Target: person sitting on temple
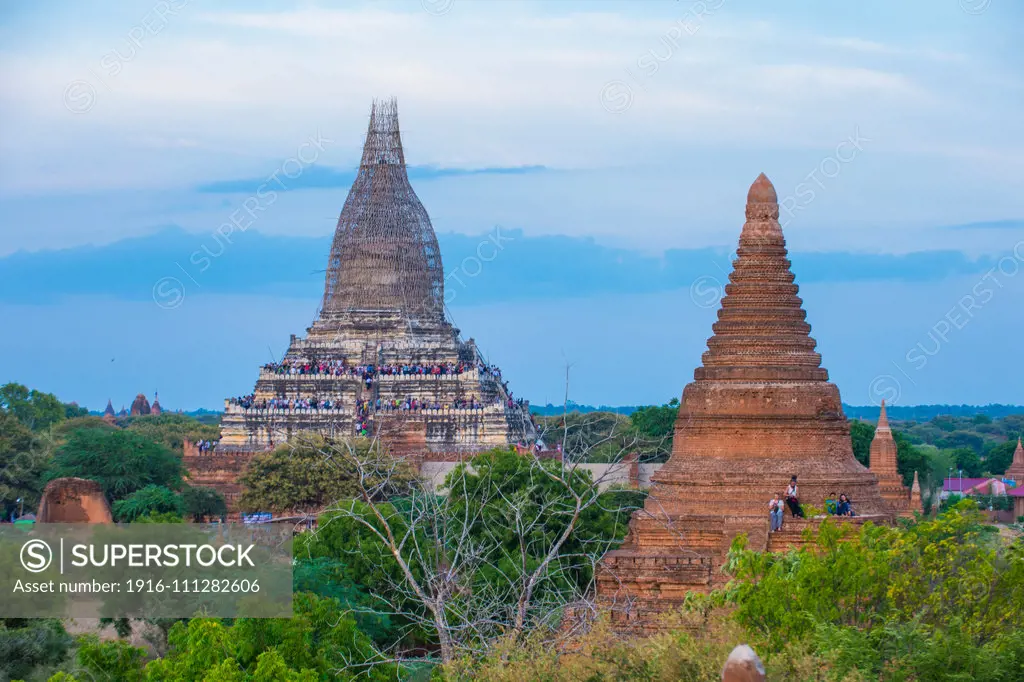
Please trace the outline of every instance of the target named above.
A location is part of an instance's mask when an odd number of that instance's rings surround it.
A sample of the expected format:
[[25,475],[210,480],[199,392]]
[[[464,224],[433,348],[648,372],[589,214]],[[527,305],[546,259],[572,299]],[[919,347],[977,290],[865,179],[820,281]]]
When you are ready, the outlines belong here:
[[835,492],[831,492],[825,500],[826,513],[830,515],[838,515],[837,506],[837,500]]
[[779,494],[777,492],[769,503],[770,521],[770,532],[781,530],[783,522],[784,506]]
[[847,495],[844,493],[839,496],[837,514],[841,516],[854,516],[855,514],[852,510],[850,501]]
[[797,476],[793,475],[786,491],[786,502],[794,518],[803,518],[804,514],[799,501],[799,496],[797,482]]

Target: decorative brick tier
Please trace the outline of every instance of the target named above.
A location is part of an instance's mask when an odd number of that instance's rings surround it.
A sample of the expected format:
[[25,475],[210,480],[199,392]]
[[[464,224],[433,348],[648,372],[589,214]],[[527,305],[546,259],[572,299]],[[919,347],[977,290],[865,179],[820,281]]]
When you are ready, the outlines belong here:
[[[739,246],[708,348],[683,394],[674,432],[672,457],[653,477],[653,486],[644,508],[634,514],[625,544],[605,557],[598,576],[598,601],[615,611],[628,601],[630,618],[649,624],[654,613],[679,606],[688,591],[705,591],[725,583],[721,569],[733,537],[746,532],[750,548],[768,550],[768,502],[774,493],[783,493],[791,475],[799,476],[800,500],[821,507],[827,494],[843,491],[856,501],[858,513],[888,522],[893,516],[879,492],[877,477],[855,459],[838,388],[829,382],[799,298],[778,219],[779,211],[775,189],[762,173],[750,188]],[[690,573],[633,569],[636,559],[652,557],[698,559],[710,568],[699,580]]]

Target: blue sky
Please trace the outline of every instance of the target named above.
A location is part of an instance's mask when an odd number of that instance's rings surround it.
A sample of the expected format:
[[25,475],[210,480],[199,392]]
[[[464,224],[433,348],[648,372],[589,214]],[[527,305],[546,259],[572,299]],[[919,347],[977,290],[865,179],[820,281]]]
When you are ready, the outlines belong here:
[[[571,396],[581,403],[627,404],[662,401],[679,394],[698,362],[742,222],[745,188],[763,170],[776,184],[795,270],[824,359],[848,403],[1024,402],[1024,370],[1019,359],[1024,257],[1022,4],[991,0],[838,3],[726,0],[643,2],[483,2],[427,0],[402,3],[166,1],[5,5],[0,44],[0,319],[11,325],[0,337],[0,378],[20,380],[96,408],[156,388],[171,407],[216,407],[221,397],[249,391],[257,363],[284,350],[290,333],[301,333],[315,313],[328,241],[356,162],[372,97],[398,96],[410,174],[439,234],[448,274],[473,268],[472,251],[498,229],[514,240],[462,286],[450,306],[454,320],[506,369],[516,393],[543,403],[564,393],[564,364],[572,363]],[[275,196],[245,217],[260,186]]]

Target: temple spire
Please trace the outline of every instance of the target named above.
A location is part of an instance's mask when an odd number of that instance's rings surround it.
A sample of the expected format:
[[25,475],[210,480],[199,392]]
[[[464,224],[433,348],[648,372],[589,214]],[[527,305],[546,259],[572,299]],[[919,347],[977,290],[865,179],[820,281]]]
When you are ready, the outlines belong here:
[[915,470],[912,484],[910,492],[910,501],[909,512],[919,512],[923,513],[923,503],[919,481],[918,472]]
[[695,373],[696,380],[707,379],[769,381],[790,380],[828,382],[828,372],[820,367],[821,357],[815,350],[816,342],[810,335],[810,330],[787,255],[786,243],[778,221],[779,211],[776,191],[768,179],[762,172],[750,187],[747,195],[746,218],[739,240],[737,253],[713,331],[702,365]]
[[880,412],[876,428],[876,432],[880,429],[884,429],[891,430],[889,424],[887,416],[885,399],[881,400]]
[[899,480],[897,462],[897,447],[888,421],[884,399],[881,406],[878,420],[874,436],[870,445],[869,464],[870,470],[878,476],[884,488],[890,485],[903,487]]
[[413,321],[418,324],[444,324],[444,284],[442,263],[436,235],[426,211],[411,187],[407,173],[398,120],[397,102],[394,98],[373,102],[359,169],[338,220],[329,258],[319,325],[328,327],[353,315],[377,315],[401,326]]
[[1019,436],[1011,465],[1005,473],[1005,477],[1014,480],[1019,485],[1024,485],[1024,444]]

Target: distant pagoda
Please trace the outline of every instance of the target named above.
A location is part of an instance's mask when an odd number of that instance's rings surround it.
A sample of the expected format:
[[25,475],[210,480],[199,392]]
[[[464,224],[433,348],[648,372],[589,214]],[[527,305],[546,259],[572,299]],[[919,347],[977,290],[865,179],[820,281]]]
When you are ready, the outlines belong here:
[[320,311],[304,338],[294,336],[281,362],[262,367],[252,395],[226,401],[217,453],[241,453],[268,450],[300,432],[313,432],[330,437],[347,437],[359,434],[381,437],[395,451],[439,459],[457,458],[466,453],[533,439],[535,432],[526,402],[513,400],[498,371],[487,364],[472,341],[465,342],[447,318],[444,305],[444,274],[437,239],[427,213],[409,183],[400,134],[396,100],[374,101],[359,169],[338,220],[327,266],[324,293]]
[[1013,457],[1012,463],[1006,471],[1004,477],[1015,481],[1018,486],[1024,486],[1024,444],[1019,436],[1018,441]]
[[145,395],[139,392],[132,403],[130,410],[130,416],[143,416],[151,414],[151,407]]
[[801,530],[818,521],[792,518],[787,510],[783,531],[769,534],[768,504],[774,493],[783,494],[792,475],[797,475],[801,504],[823,508],[830,493],[847,493],[858,516],[849,521],[891,521],[893,515],[880,494],[877,478],[853,456],[849,423],[842,410],[839,390],[822,367],[792,272],[780,224],[777,194],[763,173],[750,187],[737,253],[713,331],[692,382],[685,387],[675,425],[671,458],[653,477],[653,486],[643,508],[634,513],[624,545],[604,557],[597,578],[598,603],[612,611],[613,626],[627,629],[652,627],[658,613],[681,605],[688,591],[705,592],[725,584],[728,577],[722,570],[730,544],[737,535],[747,534],[749,549],[781,551],[802,542]]

